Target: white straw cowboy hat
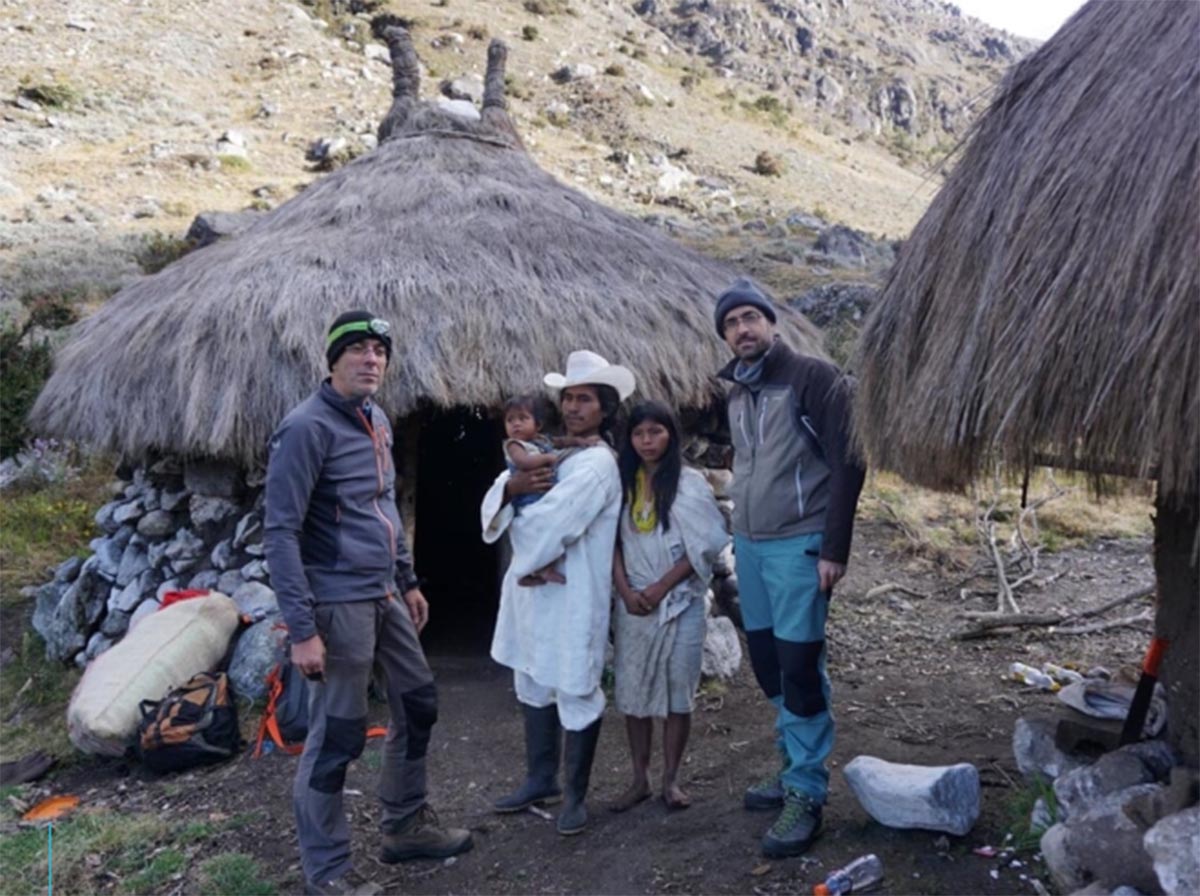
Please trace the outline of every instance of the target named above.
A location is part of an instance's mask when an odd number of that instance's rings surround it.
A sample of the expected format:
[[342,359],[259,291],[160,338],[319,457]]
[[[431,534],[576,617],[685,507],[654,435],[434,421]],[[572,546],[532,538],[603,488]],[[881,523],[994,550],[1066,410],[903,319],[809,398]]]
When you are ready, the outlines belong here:
[[544,377],[545,386],[555,390],[581,385],[605,385],[614,388],[623,402],[635,391],[635,378],[632,372],[623,366],[610,364],[605,358],[591,351],[581,350],[572,352],[568,356],[565,375],[555,372],[547,373]]

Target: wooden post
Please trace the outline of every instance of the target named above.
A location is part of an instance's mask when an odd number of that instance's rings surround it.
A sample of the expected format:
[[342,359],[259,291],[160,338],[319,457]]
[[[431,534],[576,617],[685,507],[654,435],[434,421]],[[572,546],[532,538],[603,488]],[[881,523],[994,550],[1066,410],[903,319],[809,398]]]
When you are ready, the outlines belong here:
[[1164,496],[1160,488],[1156,498],[1154,559],[1159,598],[1155,622],[1155,635],[1169,640],[1169,645],[1163,655],[1160,680],[1166,690],[1168,711],[1168,743],[1180,754],[1185,764],[1194,768],[1200,765],[1200,576],[1198,572],[1197,555],[1200,515],[1200,494]]

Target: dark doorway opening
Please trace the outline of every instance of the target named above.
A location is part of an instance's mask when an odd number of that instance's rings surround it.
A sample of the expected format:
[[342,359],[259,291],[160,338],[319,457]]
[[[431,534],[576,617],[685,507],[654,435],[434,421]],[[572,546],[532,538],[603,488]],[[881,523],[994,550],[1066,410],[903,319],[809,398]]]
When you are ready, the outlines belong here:
[[416,531],[414,561],[430,606],[430,620],[421,638],[429,651],[443,654],[472,655],[487,654],[499,603],[499,549],[482,542],[480,530],[480,501],[502,467],[503,424],[479,408],[458,408],[447,412],[426,412],[420,415],[417,443]]

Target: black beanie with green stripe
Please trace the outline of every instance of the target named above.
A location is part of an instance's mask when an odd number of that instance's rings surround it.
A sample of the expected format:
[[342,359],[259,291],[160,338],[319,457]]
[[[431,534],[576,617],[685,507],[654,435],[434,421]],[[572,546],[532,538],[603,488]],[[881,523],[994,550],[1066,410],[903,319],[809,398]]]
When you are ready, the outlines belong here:
[[327,338],[326,357],[331,370],[344,350],[354,343],[368,339],[377,339],[383,344],[390,364],[393,349],[389,323],[364,310],[353,310],[339,315],[331,324]]

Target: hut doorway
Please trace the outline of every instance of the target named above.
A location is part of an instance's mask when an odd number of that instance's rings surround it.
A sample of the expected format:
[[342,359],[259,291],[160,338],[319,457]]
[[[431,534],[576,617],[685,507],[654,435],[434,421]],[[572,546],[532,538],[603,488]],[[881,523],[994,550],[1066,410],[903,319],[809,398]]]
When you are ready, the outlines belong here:
[[414,562],[431,606],[430,621],[421,639],[432,653],[486,655],[497,615],[499,592],[499,548],[482,543],[479,518],[480,501],[502,467],[501,444],[503,425],[481,408],[456,408],[450,411],[419,414],[405,433],[406,438],[416,437],[417,485],[416,489]]

